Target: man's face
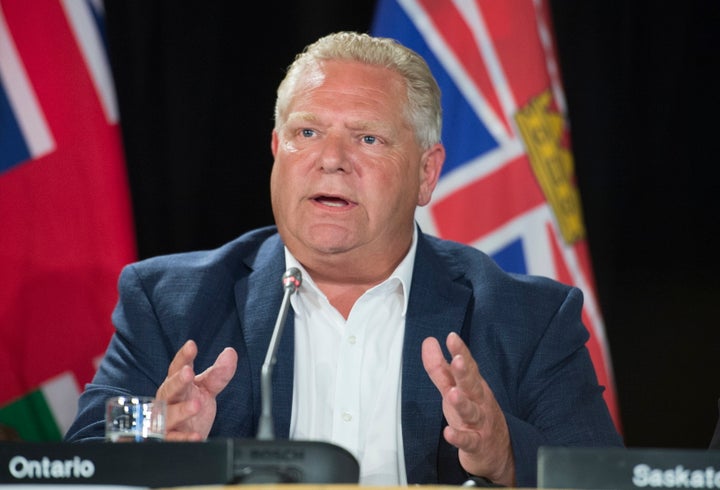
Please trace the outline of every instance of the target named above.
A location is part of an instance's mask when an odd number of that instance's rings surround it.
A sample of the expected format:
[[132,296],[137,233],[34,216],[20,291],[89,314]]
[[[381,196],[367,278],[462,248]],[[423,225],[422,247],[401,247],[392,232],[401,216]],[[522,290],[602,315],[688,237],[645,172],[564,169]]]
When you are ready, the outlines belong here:
[[287,110],[286,119],[273,134],[272,151],[275,159],[271,177],[272,204],[276,222],[286,245],[302,263],[327,260],[334,256],[353,261],[398,259],[408,250],[413,231],[415,207],[428,203],[445,155],[440,144],[423,153],[418,146],[413,130],[404,117],[406,93],[401,75],[384,68],[353,62],[330,61],[323,63],[299,83]]

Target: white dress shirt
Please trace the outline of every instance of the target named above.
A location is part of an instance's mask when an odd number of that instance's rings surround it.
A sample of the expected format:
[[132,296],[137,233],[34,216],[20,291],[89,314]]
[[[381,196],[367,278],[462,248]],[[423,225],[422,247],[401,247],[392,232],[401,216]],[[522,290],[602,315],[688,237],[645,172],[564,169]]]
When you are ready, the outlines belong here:
[[302,285],[290,299],[295,315],[294,326],[295,336],[294,386],[290,434],[291,439],[327,441],[347,448],[360,462],[360,485],[406,485],[401,422],[401,367],[405,317],[409,295],[417,240],[415,230],[410,251],[389,278],[365,292],[356,302],[346,320],[329,302],[306,271],[289,252],[285,249],[286,267],[298,267],[303,274]]

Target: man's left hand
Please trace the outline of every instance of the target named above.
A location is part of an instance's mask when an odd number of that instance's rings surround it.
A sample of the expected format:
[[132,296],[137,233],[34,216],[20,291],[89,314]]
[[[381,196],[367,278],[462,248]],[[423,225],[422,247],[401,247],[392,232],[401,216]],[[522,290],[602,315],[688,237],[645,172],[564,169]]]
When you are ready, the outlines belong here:
[[444,429],[444,436],[447,442],[458,448],[460,463],[465,470],[472,475],[485,477],[493,482],[512,487],[515,483],[515,467],[509,432],[504,415],[491,390],[480,373],[476,362],[465,344],[458,334],[451,332],[446,339],[446,345],[452,357],[449,364],[445,358],[437,339],[430,337],[424,340],[422,347],[422,357],[424,368],[442,395],[444,415],[449,425]]

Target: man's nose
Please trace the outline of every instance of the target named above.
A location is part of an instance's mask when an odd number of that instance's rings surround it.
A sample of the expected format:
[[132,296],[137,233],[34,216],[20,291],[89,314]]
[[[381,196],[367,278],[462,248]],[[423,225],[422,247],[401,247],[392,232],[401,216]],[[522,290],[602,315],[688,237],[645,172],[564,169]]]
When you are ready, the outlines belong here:
[[350,159],[350,155],[349,142],[340,136],[330,135],[324,139],[322,150],[319,156],[318,163],[321,170],[328,173],[337,172],[341,172],[348,173],[352,171],[352,165]]

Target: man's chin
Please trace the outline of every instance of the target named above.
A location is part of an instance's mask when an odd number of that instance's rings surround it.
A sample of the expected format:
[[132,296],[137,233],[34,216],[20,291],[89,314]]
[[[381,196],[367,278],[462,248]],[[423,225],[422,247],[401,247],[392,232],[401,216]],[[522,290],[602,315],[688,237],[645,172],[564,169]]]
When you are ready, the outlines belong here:
[[298,234],[292,235],[285,243],[293,254],[304,254],[308,253],[333,255],[342,254],[355,248],[355,243],[347,228],[323,225],[324,226],[314,226]]
[[318,254],[331,255],[339,255],[348,252],[354,248],[345,242],[337,240],[324,240],[315,238],[305,244],[308,249]]

